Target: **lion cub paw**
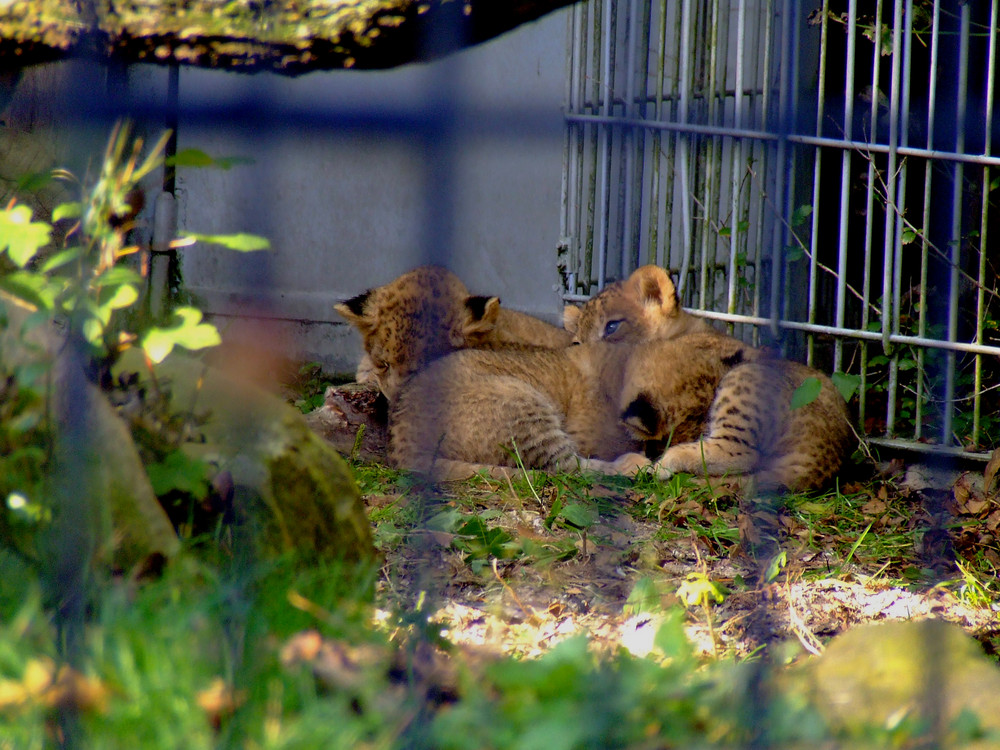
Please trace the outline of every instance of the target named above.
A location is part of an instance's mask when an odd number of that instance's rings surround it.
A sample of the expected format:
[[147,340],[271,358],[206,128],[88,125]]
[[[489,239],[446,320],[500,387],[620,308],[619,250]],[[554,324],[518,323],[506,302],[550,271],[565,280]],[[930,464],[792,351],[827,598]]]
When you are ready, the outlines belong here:
[[615,474],[630,476],[636,476],[643,469],[652,465],[651,461],[640,453],[626,453],[611,462],[611,466]]
[[666,480],[671,478],[676,472],[660,462],[651,463],[651,473],[661,480]]

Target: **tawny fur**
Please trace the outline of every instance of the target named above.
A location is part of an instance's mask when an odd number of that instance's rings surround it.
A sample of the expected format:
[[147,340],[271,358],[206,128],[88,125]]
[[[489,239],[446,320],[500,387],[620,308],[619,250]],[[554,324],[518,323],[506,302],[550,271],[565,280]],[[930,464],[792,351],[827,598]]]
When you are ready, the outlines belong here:
[[[751,475],[760,489],[784,487],[795,491],[822,487],[837,473],[854,439],[845,402],[828,376],[812,368],[755,352],[736,365],[711,390],[690,375],[683,350],[675,359],[631,361],[625,382],[634,399],[622,415],[636,436],[671,443],[653,467],[662,478],[680,471],[712,476]],[[696,337],[690,332],[709,329],[708,324],[681,309],[670,275],[655,266],[643,266],[625,281],[609,287],[575,312],[569,312],[565,324],[579,341],[623,341],[633,343],[672,339],[682,346]],[[690,412],[689,402],[704,398],[708,413],[701,436],[676,431],[680,423],[674,413],[680,404],[685,413]],[[793,393],[809,378],[819,381],[819,395],[809,403],[792,410]],[[643,455],[620,458],[618,467],[645,465]],[[714,332],[721,348],[732,338]]]
[[708,322],[684,310],[680,305],[675,287],[668,273],[657,266],[645,265],[636,270],[628,279],[611,284],[581,307],[569,305],[564,309],[564,328],[572,335],[575,342],[605,341],[619,343],[639,343],[652,340],[667,340],[691,333],[709,333],[715,330]]
[[[390,459],[399,467],[420,471],[441,479],[463,478],[478,470],[517,466],[516,454],[527,468],[550,470],[591,470],[616,474],[636,467],[635,454],[652,436],[642,435],[620,418],[636,396],[628,382],[671,390],[666,378],[648,378],[648,363],[683,359],[690,389],[673,400],[670,416],[676,432],[696,437],[703,425],[711,395],[721,378],[744,356],[756,356],[755,351],[734,339],[702,334],[684,342],[651,342],[638,346],[593,343],[559,350],[470,350],[453,353],[431,364],[407,381],[390,413]],[[614,462],[621,455],[629,456],[622,466]],[[697,392],[701,397],[684,398]]]
[[438,357],[463,348],[501,346],[512,343],[551,347],[565,346],[571,343],[571,336],[564,330],[526,314],[501,308],[499,298],[471,295],[463,282],[453,273],[438,266],[422,266],[407,272],[390,283],[373,289],[335,306],[336,310],[360,331],[365,354],[358,369],[358,381],[375,382],[388,398],[392,399],[405,379]]

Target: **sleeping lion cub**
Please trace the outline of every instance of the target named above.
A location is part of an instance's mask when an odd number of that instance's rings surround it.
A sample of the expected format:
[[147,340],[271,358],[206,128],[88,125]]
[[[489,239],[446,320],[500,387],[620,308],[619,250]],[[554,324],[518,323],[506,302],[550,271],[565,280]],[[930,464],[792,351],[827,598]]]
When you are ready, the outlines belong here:
[[[390,460],[397,466],[424,472],[438,479],[462,479],[481,469],[514,468],[520,460],[526,468],[567,471],[579,469],[611,473],[629,473],[650,462],[637,454],[648,440],[662,437],[669,432],[682,441],[696,440],[702,430],[713,394],[723,377],[741,362],[761,356],[759,352],[734,339],[710,334],[697,334],[680,341],[656,341],[636,346],[595,343],[559,349],[460,350],[436,360],[405,382],[390,410]],[[684,361],[684,368],[665,368],[662,363]]]
[[501,307],[498,297],[473,296],[454,272],[438,266],[421,266],[406,273],[387,284],[367,291],[335,306],[336,310],[359,330],[366,353],[358,368],[358,382],[375,382],[388,399],[392,399],[405,379],[435,359],[452,351],[467,348],[504,346],[509,344],[562,347],[571,343],[572,337],[568,332],[529,315]]
[[[626,383],[628,405],[622,416],[635,435],[667,440],[671,446],[652,465],[662,478],[678,472],[718,475],[753,475],[759,489],[785,487],[793,491],[818,488],[835,476],[852,444],[853,436],[846,404],[831,380],[817,369],[757,353],[731,368],[718,382],[712,396],[702,436],[692,438],[669,433],[674,421],[669,414],[675,395],[648,392]],[[643,266],[625,281],[609,286],[582,307],[566,307],[564,323],[578,342],[606,341],[632,343],[671,340],[680,346],[680,352],[650,365],[675,375],[687,371],[687,343],[707,335],[724,342],[731,338],[715,332],[706,322],[681,309],[674,285],[664,270],[654,266]],[[631,460],[635,467],[645,466],[645,456],[622,457],[616,465],[624,471]],[[797,392],[803,405],[792,404]],[[646,373],[647,381],[656,382],[656,377]]]

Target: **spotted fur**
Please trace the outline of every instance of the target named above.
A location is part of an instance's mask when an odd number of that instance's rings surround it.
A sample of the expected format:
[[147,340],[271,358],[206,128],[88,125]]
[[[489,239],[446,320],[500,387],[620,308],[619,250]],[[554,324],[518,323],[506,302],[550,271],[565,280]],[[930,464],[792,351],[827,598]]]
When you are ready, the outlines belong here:
[[[821,487],[837,473],[854,439],[845,402],[827,375],[804,365],[775,358],[742,345],[734,348],[731,338],[715,332],[704,321],[681,309],[670,275],[655,266],[643,266],[625,281],[608,287],[581,308],[568,308],[564,323],[578,341],[620,341],[634,343],[671,339],[682,347],[674,352],[657,351],[655,356],[632,358],[625,380],[627,396],[622,418],[634,435],[650,444],[661,440],[669,445],[652,467],[663,478],[680,471],[698,474],[752,476],[760,489],[786,488],[797,491]],[[718,381],[702,377],[690,363],[688,352],[695,342],[704,349],[704,335],[717,341],[724,374]],[[793,395],[809,378],[819,382],[820,392],[811,402],[793,410]],[[620,458],[619,467],[646,465],[642,454]],[[702,421],[693,432],[691,416],[700,402]]]
[[675,432],[696,436],[704,422],[710,393],[730,368],[723,360],[744,349],[749,357],[754,351],[734,339],[702,335],[689,342],[651,342],[638,346],[593,343],[557,350],[523,349],[459,351],[437,360],[415,375],[404,385],[390,415],[390,457],[394,465],[427,473],[439,479],[462,478],[482,469],[501,473],[517,466],[517,455],[525,467],[546,470],[591,470],[617,474],[635,467],[632,459],[622,468],[614,462],[621,455],[633,456],[651,438],[619,418],[637,397],[627,388],[630,377],[652,393],[657,409],[663,402],[657,389],[670,388],[663,378],[636,380],[634,370],[648,372],[648,361],[667,361],[684,356],[688,374],[705,392],[701,398],[673,398],[669,415],[657,412],[648,425],[658,433],[667,420],[675,425]]
[[512,343],[554,347],[568,345],[572,338],[564,330],[526,314],[502,308],[497,297],[471,295],[465,285],[454,273],[438,266],[422,266],[407,272],[390,283],[370,290],[335,306],[336,310],[361,333],[365,355],[358,369],[358,380],[374,382],[390,400],[409,376],[439,357],[460,349],[487,346],[500,346]]

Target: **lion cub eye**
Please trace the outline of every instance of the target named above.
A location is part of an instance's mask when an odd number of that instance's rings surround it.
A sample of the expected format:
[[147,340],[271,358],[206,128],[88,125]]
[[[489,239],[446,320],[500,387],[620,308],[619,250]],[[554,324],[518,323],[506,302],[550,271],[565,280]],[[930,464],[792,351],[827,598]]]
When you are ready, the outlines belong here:
[[606,325],[603,333],[603,337],[608,337],[614,334],[619,328],[623,321],[623,319],[609,320]]

